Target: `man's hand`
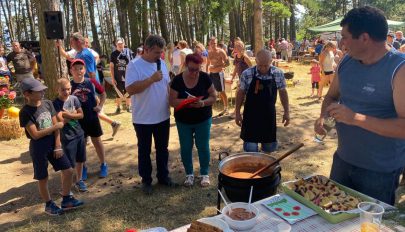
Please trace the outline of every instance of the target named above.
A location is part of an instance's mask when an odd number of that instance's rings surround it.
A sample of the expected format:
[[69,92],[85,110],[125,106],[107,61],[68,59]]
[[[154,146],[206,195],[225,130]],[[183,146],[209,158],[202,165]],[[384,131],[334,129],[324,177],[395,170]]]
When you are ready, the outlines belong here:
[[289,113],[284,113],[283,116],[282,123],[283,123],[285,127],[289,125],[290,121],[290,118]]
[[62,122],[58,122],[54,125],[55,129],[62,129],[64,125],[64,123]]
[[315,133],[321,135],[326,135],[326,131],[323,126],[324,122],[324,118],[322,117],[319,118],[315,121],[314,128]]
[[98,113],[101,112],[102,108],[103,107],[97,106],[93,108],[94,111]]
[[157,82],[163,79],[163,75],[161,71],[157,71],[150,77],[153,82]]
[[243,119],[241,114],[239,113],[241,112],[235,112],[235,123],[239,126],[241,127],[242,125]]
[[57,47],[61,47],[61,40],[57,39],[55,42],[55,46]]
[[63,152],[61,148],[57,149],[55,149],[54,154],[54,158],[57,159],[61,158],[63,156]]
[[326,109],[329,115],[334,118],[338,122],[344,123],[348,125],[354,125],[355,123],[355,121],[356,113],[347,107],[345,105],[336,103],[332,103],[331,105],[326,108],[328,109]]

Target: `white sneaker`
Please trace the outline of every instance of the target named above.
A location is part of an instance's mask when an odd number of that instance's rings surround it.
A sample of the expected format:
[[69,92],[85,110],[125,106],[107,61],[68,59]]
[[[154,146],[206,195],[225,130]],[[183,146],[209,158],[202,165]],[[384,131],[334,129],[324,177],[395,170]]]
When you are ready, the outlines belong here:
[[194,182],[194,175],[187,175],[185,180],[184,182],[184,186],[188,187],[193,186]]
[[208,175],[201,175],[203,176],[199,176],[202,178],[200,184],[202,187],[208,187],[210,184],[210,180]]

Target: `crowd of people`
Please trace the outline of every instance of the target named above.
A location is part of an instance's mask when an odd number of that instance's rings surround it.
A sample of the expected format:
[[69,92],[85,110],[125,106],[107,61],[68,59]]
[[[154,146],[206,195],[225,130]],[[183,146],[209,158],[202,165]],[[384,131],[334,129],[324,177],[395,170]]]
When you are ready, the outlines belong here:
[[[163,58],[167,42],[160,35],[149,35],[135,53],[125,47],[125,41],[119,37],[115,42],[116,48],[110,56],[111,83],[116,92],[116,113],[121,113],[121,103],[125,102],[124,109],[132,114],[132,121],[137,141],[138,171],[142,181],[142,192],[150,195],[153,191],[151,151],[153,138],[156,152],[157,183],[165,186],[174,187],[180,185],[170,178],[168,165],[169,155],[170,107],[175,108],[174,117],[180,142],[180,155],[186,174],[183,184],[192,187],[195,182],[192,149],[196,145],[200,167],[198,179],[201,187],[210,186],[210,136],[213,113],[212,106],[219,94],[224,107],[219,116],[228,115],[228,100],[225,91],[224,69],[229,66],[232,58],[234,67],[230,82],[239,77],[237,90],[235,112],[229,115],[241,129],[240,137],[243,141],[243,150],[247,152],[273,152],[278,148],[276,103],[278,95],[282,106],[282,124],[287,127],[290,122],[290,111],[286,81],[282,70],[273,65],[273,58],[291,60],[293,49],[308,49],[310,42],[291,43],[284,39],[269,42],[267,47],[256,52],[254,66],[242,40],[238,37],[226,46],[214,37],[210,38],[207,50],[202,43],[194,42],[192,50],[184,40],[168,45],[167,64]],[[405,45],[405,40],[400,31],[396,33],[396,40],[389,32],[385,17],[380,10],[369,6],[350,10],[342,21],[342,41],[319,41],[315,50],[318,58],[311,61],[311,94],[321,99],[324,86],[331,85],[322,103],[322,111],[315,123],[315,131],[319,134],[325,134],[323,124],[326,118],[333,117],[338,131],[338,147],[334,157],[331,173],[331,179],[392,205],[405,163],[405,119],[405,108],[401,102],[404,92],[405,56],[399,52]],[[89,42],[79,33],[73,33],[70,39],[71,50],[66,52],[58,41],[61,52],[70,62],[69,68],[72,79],[62,78],[58,80],[58,97],[52,102],[42,98],[47,87],[33,77],[32,71],[35,58],[27,52],[18,48],[18,42],[13,43],[13,52],[0,61],[0,70],[5,73],[4,60],[13,62],[16,78],[20,83],[26,102],[20,113],[20,123],[30,141],[30,152],[34,168],[34,178],[38,180],[39,192],[45,202],[45,212],[52,215],[59,215],[67,209],[84,205],[70,191],[72,184],[81,192],[87,192],[86,138],[90,137],[96,151],[100,165],[99,178],[108,177],[108,167],[101,138],[103,134],[100,119],[110,123],[115,136],[120,125],[101,112],[106,99],[106,94],[97,71],[97,63],[105,58],[89,48]],[[48,161],[56,171],[61,170],[63,202],[60,208],[51,200],[47,186],[48,176],[47,169]]]

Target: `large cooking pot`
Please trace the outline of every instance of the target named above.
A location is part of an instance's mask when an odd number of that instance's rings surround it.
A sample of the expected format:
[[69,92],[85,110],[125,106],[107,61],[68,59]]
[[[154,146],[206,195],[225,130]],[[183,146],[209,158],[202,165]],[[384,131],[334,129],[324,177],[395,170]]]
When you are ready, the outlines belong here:
[[241,178],[237,178],[230,176],[231,173],[240,172],[247,172],[252,173],[269,164],[277,159],[263,153],[255,152],[245,152],[228,156],[222,159],[223,152],[220,154],[219,173],[218,179],[219,189],[223,188],[229,200],[233,202],[248,202],[251,185],[253,188],[252,201],[257,201],[266,198],[275,194],[281,178],[280,170],[281,171],[280,163],[277,163],[265,171],[258,177],[250,179]]

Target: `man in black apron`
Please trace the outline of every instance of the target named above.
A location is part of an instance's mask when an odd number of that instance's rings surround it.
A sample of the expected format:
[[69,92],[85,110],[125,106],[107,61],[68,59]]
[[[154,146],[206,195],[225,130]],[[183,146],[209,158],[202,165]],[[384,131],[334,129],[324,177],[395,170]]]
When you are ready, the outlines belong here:
[[[289,111],[288,94],[286,88],[286,84],[283,72],[279,69],[271,65],[272,59],[270,51],[263,49],[257,53],[256,60],[257,65],[246,70],[242,74],[240,78],[240,86],[236,98],[235,121],[237,125],[242,127],[240,136],[244,143],[244,151],[249,152],[258,152],[258,143],[262,143],[262,152],[271,152],[277,149],[276,128],[276,112],[275,105],[277,98],[277,93],[279,93],[284,112],[282,121],[285,127],[290,122]],[[240,112],[241,107],[246,97],[244,105],[243,118]]]

